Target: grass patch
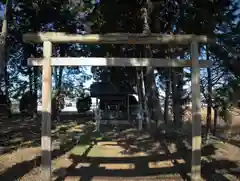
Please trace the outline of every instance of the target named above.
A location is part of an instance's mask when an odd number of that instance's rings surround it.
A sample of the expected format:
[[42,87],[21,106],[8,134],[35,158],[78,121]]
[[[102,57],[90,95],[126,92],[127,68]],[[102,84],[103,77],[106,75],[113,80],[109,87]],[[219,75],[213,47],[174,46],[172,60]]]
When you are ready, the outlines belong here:
[[88,156],[95,157],[105,157],[106,156],[105,151],[104,149],[97,145],[94,145],[90,152],[89,152]]
[[94,146],[88,145],[78,145],[74,147],[71,151],[72,154],[80,156],[84,156],[97,157],[102,157],[106,156],[105,153],[104,149],[97,145],[92,145]]
[[78,145],[74,147],[71,151],[72,154],[82,156],[86,150],[87,150],[90,145]]
[[[99,141],[103,139],[99,134],[95,133],[90,133],[86,134],[82,134],[82,135],[78,137],[78,136],[76,137],[78,141],[79,144],[72,149],[71,152],[72,154],[81,156],[85,155],[86,156],[103,156],[104,154],[104,150],[99,147],[100,146],[94,145],[93,146],[94,142],[93,144],[94,141]],[[78,135],[77,133],[76,135]]]

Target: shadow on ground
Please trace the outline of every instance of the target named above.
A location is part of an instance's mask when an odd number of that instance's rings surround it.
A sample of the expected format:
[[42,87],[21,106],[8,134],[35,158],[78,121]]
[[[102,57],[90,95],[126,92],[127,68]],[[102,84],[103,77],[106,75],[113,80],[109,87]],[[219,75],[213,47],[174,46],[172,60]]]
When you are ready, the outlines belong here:
[[[15,157],[15,151],[22,148],[31,148],[40,146],[41,132],[41,119],[40,115],[37,119],[35,119],[28,117],[24,117],[24,119],[19,115],[15,115],[11,118],[1,117],[0,120],[0,150],[2,156],[11,154]],[[9,181],[17,180],[32,170],[40,165],[41,160],[41,156],[39,154],[30,160],[25,160],[12,166],[8,168],[4,169],[5,165],[4,162],[1,166],[0,180]],[[58,122],[53,122],[52,125],[53,129],[52,130],[52,140],[59,139],[59,136],[68,134],[72,133],[66,131],[74,125],[76,125],[89,122],[89,117],[82,118],[79,114],[75,115],[65,115],[61,116],[62,121]],[[76,144],[76,140],[71,139],[68,137],[70,139],[65,139],[56,147],[52,145],[54,150],[52,152],[52,160],[64,154],[73,148]],[[24,154],[28,154],[26,149],[26,153]],[[85,128],[89,129],[88,127]]]
[[[87,139],[85,139],[86,143],[82,141],[78,144],[90,144],[87,150],[81,155],[70,154],[69,158],[72,162],[68,168],[60,168],[55,170],[53,174],[57,176],[57,181],[63,180],[67,177],[72,176],[79,176],[81,181],[89,181],[95,178],[100,177],[106,180],[110,177],[117,178],[129,178],[138,180],[139,178],[143,177],[150,180],[162,178],[172,180],[189,180],[189,176],[191,159],[191,148],[184,143],[190,138],[186,135],[168,131],[167,133],[157,132],[150,134],[144,131],[141,132],[135,129],[117,128],[109,128],[103,131],[104,133],[101,137],[101,139],[96,139],[98,136],[92,134],[93,128],[92,126],[86,126],[85,129]],[[206,180],[229,180],[225,175],[227,173],[237,176],[238,172],[233,170],[238,167],[236,162],[225,159],[211,159],[210,161],[202,160],[202,177]],[[36,143],[39,144],[40,132],[40,121],[32,120],[22,122],[16,119],[11,121],[13,126],[9,123],[4,136],[13,134],[16,137],[24,137],[25,132],[36,130],[39,135],[35,137],[28,135],[24,139],[32,140],[36,137]],[[31,171],[35,167],[39,167],[41,158],[42,157],[38,156],[30,161],[24,161],[13,166],[4,171],[0,177],[0,180],[8,181],[16,180],[20,178]],[[122,148],[121,154],[125,157],[90,157],[88,154],[94,145],[98,144],[100,142],[104,142],[105,146],[112,146],[116,145]],[[65,134],[70,126],[60,126],[65,124],[69,124],[73,119],[77,119],[77,125],[81,122],[87,122],[87,119],[82,119],[78,121],[80,115],[74,117],[66,115],[64,121],[58,122],[53,122],[56,128],[53,134]],[[57,149],[52,152],[52,159],[56,158],[71,150],[76,144],[76,140],[68,140]],[[215,154],[219,148],[212,144],[208,144],[202,150],[202,157],[210,157]],[[106,164],[126,164],[126,162],[134,166],[132,168],[124,169],[110,169],[103,165]],[[160,162],[169,161],[168,164],[164,163],[159,167],[150,167],[148,162],[153,162],[155,163]],[[83,165],[78,168],[79,163],[86,164],[89,166]],[[141,153],[145,155],[135,156]],[[0,124],[1,128],[4,124]]]
[[[179,135],[175,132],[162,134],[152,134],[152,136],[145,132],[140,132],[135,129],[129,129],[125,130],[117,129],[110,132],[105,131],[102,140],[95,141],[95,144],[111,140],[115,143],[107,142],[103,145],[108,146],[112,146],[117,145],[123,148],[122,155],[134,155],[141,152],[146,154],[148,156],[116,157],[89,157],[86,152],[81,156],[72,154],[68,157],[73,163],[67,168],[60,168],[53,173],[56,175],[61,175],[55,180],[58,181],[63,180],[68,177],[80,177],[82,181],[89,181],[96,178],[106,179],[110,177],[117,178],[134,179],[138,180],[142,177],[152,179],[156,178],[160,179],[179,180],[190,180],[189,176],[191,168],[191,148],[188,148],[183,141],[187,139],[185,135]],[[202,160],[202,177],[206,180],[216,180],[220,181],[225,180],[230,180],[224,175],[229,174],[237,176],[239,172],[231,171],[238,167],[236,162],[225,159],[212,159],[208,161]],[[202,150],[202,156],[210,158],[211,156],[216,154],[216,152],[219,148],[212,144],[208,144]],[[106,164],[114,165],[115,164],[128,164],[126,163],[133,165],[133,167],[128,169],[110,169],[104,166]],[[162,164],[160,168],[150,168],[148,163],[153,162],[155,163],[160,162],[167,163],[164,161],[170,161],[171,165]],[[78,164],[84,164],[79,167]],[[59,174],[64,171],[65,174]],[[92,148],[92,145],[87,151]]]
[[[41,118],[40,114],[36,119],[34,119],[30,117],[26,117],[22,118],[20,114],[15,114],[17,115],[13,115],[11,118],[1,117],[0,120],[0,154],[10,153],[13,151],[17,150],[18,148],[29,147],[33,147],[40,146],[41,134]],[[55,135],[63,134],[68,128],[72,126],[71,122],[72,123],[75,124],[74,123],[78,124],[83,123],[91,119],[91,115],[90,114],[88,118],[83,114],[74,114],[70,113],[66,113],[61,115],[61,121],[58,122],[54,121],[52,123],[53,138],[57,136]],[[62,126],[60,125],[64,125],[66,126],[62,127],[56,131],[54,131],[56,128]]]
[[[9,168],[4,172],[1,174],[0,179],[1,180],[7,181],[11,181],[16,180],[22,177],[26,174],[30,172],[33,168],[40,166],[41,160],[41,156],[37,156],[37,157],[29,161],[24,161],[15,165],[10,168]],[[75,144],[74,142],[70,142],[63,145],[62,145],[60,149],[52,151],[52,159],[54,159],[64,154],[73,148]]]
[[[135,129],[127,129],[121,128],[119,129],[108,129],[109,131],[104,130],[104,134],[101,139],[95,140],[82,155],[77,155],[73,154],[69,155],[69,159],[71,160],[72,164],[67,168],[60,168],[54,171],[54,175],[59,177],[55,180],[57,181],[64,180],[65,178],[73,176],[79,176],[82,180],[87,181],[99,177],[106,180],[110,178],[125,178],[138,179],[141,177],[152,179],[157,178],[169,178],[176,180],[181,180],[181,177],[179,177],[181,171],[179,168],[186,164],[184,163],[175,166],[167,165],[163,165],[159,168],[150,168],[149,165],[150,162],[155,162],[166,161],[170,160],[181,159],[181,155],[177,153],[170,154],[166,155],[166,152],[159,142],[153,139],[148,133],[144,132],[140,132]],[[124,157],[110,157],[108,155],[101,157],[92,157],[88,156],[88,154],[94,145],[100,144],[101,142],[103,146],[118,146],[123,148],[121,154]],[[127,164],[133,165],[133,168],[129,169],[124,168],[110,169],[103,165],[108,165],[108,164],[112,165]],[[144,156],[135,156],[140,153],[144,153]],[[79,164],[89,165],[87,166],[81,166],[78,168]]]

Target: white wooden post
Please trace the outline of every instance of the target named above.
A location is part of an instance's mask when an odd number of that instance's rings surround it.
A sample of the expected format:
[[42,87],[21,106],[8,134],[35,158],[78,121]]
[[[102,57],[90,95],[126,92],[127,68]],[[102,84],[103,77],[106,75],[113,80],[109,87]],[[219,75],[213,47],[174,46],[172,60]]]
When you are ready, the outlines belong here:
[[43,63],[42,84],[42,103],[43,101],[42,110],[42,125],[41,146],[42,152],[41,179],[43,181],[50,181],[52,180],[51,175],[51,127],[51,102],[52,82],[52,76],[51,63],[52,47],[52,43],[48,41],[44,41],[43,44],[43,55],[45,59]]
[[194,181],[200,181],[201,179],[201,126],[200,99],[200,74],[199,63],[198,56],[199,58],[198,47],[198,42],[194,40],[191,44],[192,67],[192,153],[191,174],[191,180]]

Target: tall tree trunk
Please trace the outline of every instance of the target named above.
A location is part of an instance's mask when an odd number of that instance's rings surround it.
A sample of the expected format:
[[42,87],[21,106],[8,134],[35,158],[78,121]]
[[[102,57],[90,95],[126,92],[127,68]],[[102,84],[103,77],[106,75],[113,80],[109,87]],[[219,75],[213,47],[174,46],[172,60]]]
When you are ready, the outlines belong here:
[[172,79],[171,83],[172,91],[172,107],[173,117],[173,121],[174,125],[177,125],[177,120],[178,118],[176,112],[177,114],[177,98],[178,100],[177,93],[177,83],[176,72],[175,68],[172,68],[171,79]]
[[183,95],[182,96],[183,90],[183,69],[181,68],[173,68],[172,75],[172,91],[173,115],[173,120],[175,125],[177,126],[181,126],[182,122],[183,110],[182,103],[183,105],[183,99],[182,101]]
[[141,79],[141,87],[143,95],[142,97],[143,97],[142,103],[143,107],[143,114],[147,124],[148,130],[150,127],[150,116],[148,106],[148,100],[146,94],[146,89],[145,84],[146,84],[144,79],[144,75],[143,68],[141,68],[140,81]]
[[57,86],[57,90],[61,90],[62,85],[62,81],[63,71],[64,67],[62,66],[59,67],[58,77]]
[[168,75],[166,79],[166,85],[165,94],[164,109],[164,119],[166,125],[169,121],[169,102],[170,94],[171,78],[171,68],[168,68]]
[[[183,113],[183,88],[184,82],[183,78],[184,76],[184,72],[183,68],[178,68],[177,71],[177,99],[176,112],[177,110],[176,115],[177,113],[176,117],[178,118],[177,123],[178,126],[181,126],[183,122],[182,123],[183,119],[182,121]],[[185,57],[180,57],[183,58]]]
[[212,131],[214,136],[216,136],[217,125],[218,115],[218,108],[216,107],[214,107],[214,121],[213,130]]
[[[182,67],[178,67],[177,69],[176,67],[176,84],[177,82],[176,89],[176,110],[175,114],[176,114],[175,118],[177,118],[177,126],[182,126],[183,120],[183,116],[184,112],[183,107],[184,102],[183,99],[183,91],[184,79],[183,81],[184,75],[184,69]],[[180,53],[180,59],[184,59],[184,49],[182,49]]]
[[[211,120],[212,116],[211,111],[212,113],[211,109],[212,111],[212,83],[211,68],[207,68],[208,80],[208,90],[207,105],[207,111],[206,124],[207,122],[206,127],[206,135],[205,135],[208,141],[210,131],[211,129]],[[208,46],[206,51],[207,53],[207,60],[209,60],[209,55]]]
[[33,73],[32,68],[30,67],[28,67],[28,71],[29,85],[29,90],[32,95],[33,92],[33,75],[32,77]]
[[55,84],[55,88],[57,91],[61,90],[62,84],[63,69],[64,67],[61,66],[57,67],[58,66],[54,67],[54,74]]
[[7,73],[4,68],[7,64],[7,58],[8,60],[7,53],[7,43],[8,27],[8,21],[10,17],[12,5],[12,0],[8,0],[5,5],[3,21],[2,23],[1,38],[0,51],[1,49],[0,56],[1,56],[0,61],[0,75],[3,79],[4,78],[4,74]]
[[[57,77],[56,88],[59,92],[60,91],[62,86],[62,79],[64,67],[62,66],[61,66],[57,68],[59,71],[56,70]],[[60,57],[65,57],[65,51],[66,53],[65,49],[67,48],[66,45],[60,45]]]
[[5,94],[7,98],[9,95],[9,90],[8,92],[9,88],[9,75],[7,70],[7,66],[4,66],[4,78],[5,90]]
[[[146,68],[146,82],[145,80],[146,85],[147,95],[146,95],[148,103],[148,106],[151,110],[151,115],[150,117],[154,119],[156,122],[158,127],[163,120],[163,115],[161,110],[160,105],[158,94],[158,90],[156,86],[155,79],[154,71],[154,67],[153,67],[150,66]],[[148,22],[152,9],[153,11],[153,6],[151,1],[149,0],[147,0],[146,4],[145,5],[142,9],[143,30],[143,34],[147,35],[151,33],[151,31],[149,25],[149,20]],[[145,48],[145,57],[152,57],[152,52],[151,47],[150,45],[146,45]]]
[[58,68],[59,67],[55,66],[51,69],[53,69],[53,74],[55,85],[55,89],[57,89],[58,81]]
[[[38,95],[38,81],[39,71],[39,67],[33,67],[33,91],[34,95]],[[32,50],[32,54],[35,56],[33,57],[37,57],[38,56],[37,51],[37,46],[35,45],[33,45]]]
[[[8,100],[10,100],[9,95],[9,90],[8,92],[9,84],[9,77],[7,69],[8,57],[8,44],[7,40],[8,30],[8,21],[10,17],[11,13],[12,4],[12,0],[7,0],[6,3],[4,11],[4,15],[3,19],[1,35],[0,55],[0,80],[1,82],[4,78],[5,88],[5,94]],[[8,112],[9,116],[10,116],[11,112]]]
[[[144,114],[143,109],[144,111],[143,100],[143,90],[141,84],[142,86],[141,81],[141,75],[140,68],[136,68],[136,76],[137,86],[137,90],[139,101],[140,109],[140,113],[141,119],[140,117],[141,121],[144,117]],[[139,126],[139,128],[143,129],[142,128],[142,127]],[[141,124],[142,124],[142,122],[138,123]]]
[[[8,100],[10,100],[9,95],[9,75],[7,70],[7,66],[5,66],[4,69],[4,75],[5,89],[5,95]],[[9,109],[10,112],[8,113],[9,117],[11,115],[11,111]]]
[[36,95],[38,95],[38,67],[34,67],[33,70],[33,80],[34,88],[33,93]]
[[[38,76],[38,69],[39,71],[38,67],[33,67],[33,93],[36,97],[36,102],[37,100],[36,105],[38,105],[38,80],[37,82],[38,78],[37,80]],[[34,116],[37,116],[37,113],[38,109],[36,108],[34,112]]]

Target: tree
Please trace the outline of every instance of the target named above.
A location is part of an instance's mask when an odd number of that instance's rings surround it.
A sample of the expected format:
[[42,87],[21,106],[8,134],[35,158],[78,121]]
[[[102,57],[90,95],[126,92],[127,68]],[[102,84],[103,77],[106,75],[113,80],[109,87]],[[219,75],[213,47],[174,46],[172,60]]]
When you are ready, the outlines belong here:
[[[35,94],[40,88],[41,76],[41,70],[37,67],[32,68],[26,66],[26,61],[29,56],[37,57],[42,57],[42,52],[41,45],[24,44],[22,41],[22,34],[33,31],[33,32],[44,31],[65,31],[73,33],[78,31],[82,27],[77,27],[80,21],[78,17],[79,14],[75,7],[72,11],[68,2],[63,3],[59,1],[33,1],[31,2],[23,0],[25,1],[17,1],[14,5],[12,13],[12,20],[9,26],[9,40],[10,38],[9,50],[11,54],[9,58],[9,67],[8,65],[10,90],[11,97],[18,100],[22,93],[28,90],[34,90]],[[56,82],[56,88],[63,86],[63,89],[83,89],[83,82],[91,78],[86,72],[84,68],[80,67],[74,68],[68,67],[64,69],[57,67],[55,69],[53,77],[55,78],[54,82]],[[53,51],[56,56],[67,56],[77,51],[77,56],[80,56],[79,45],[64,45],[60,53],[60,47],[57,45]],[[53,16],[42,16],[48,12]],[[77,75],[80,74],[76,80],[72,77]],[[85,47],[80,47],[80,49],[85,49]],[[26,80],[27,75],[30,79]],[[37,95],[41,95],[40,91]],[[71,84],[68,82],[74,82]]]

